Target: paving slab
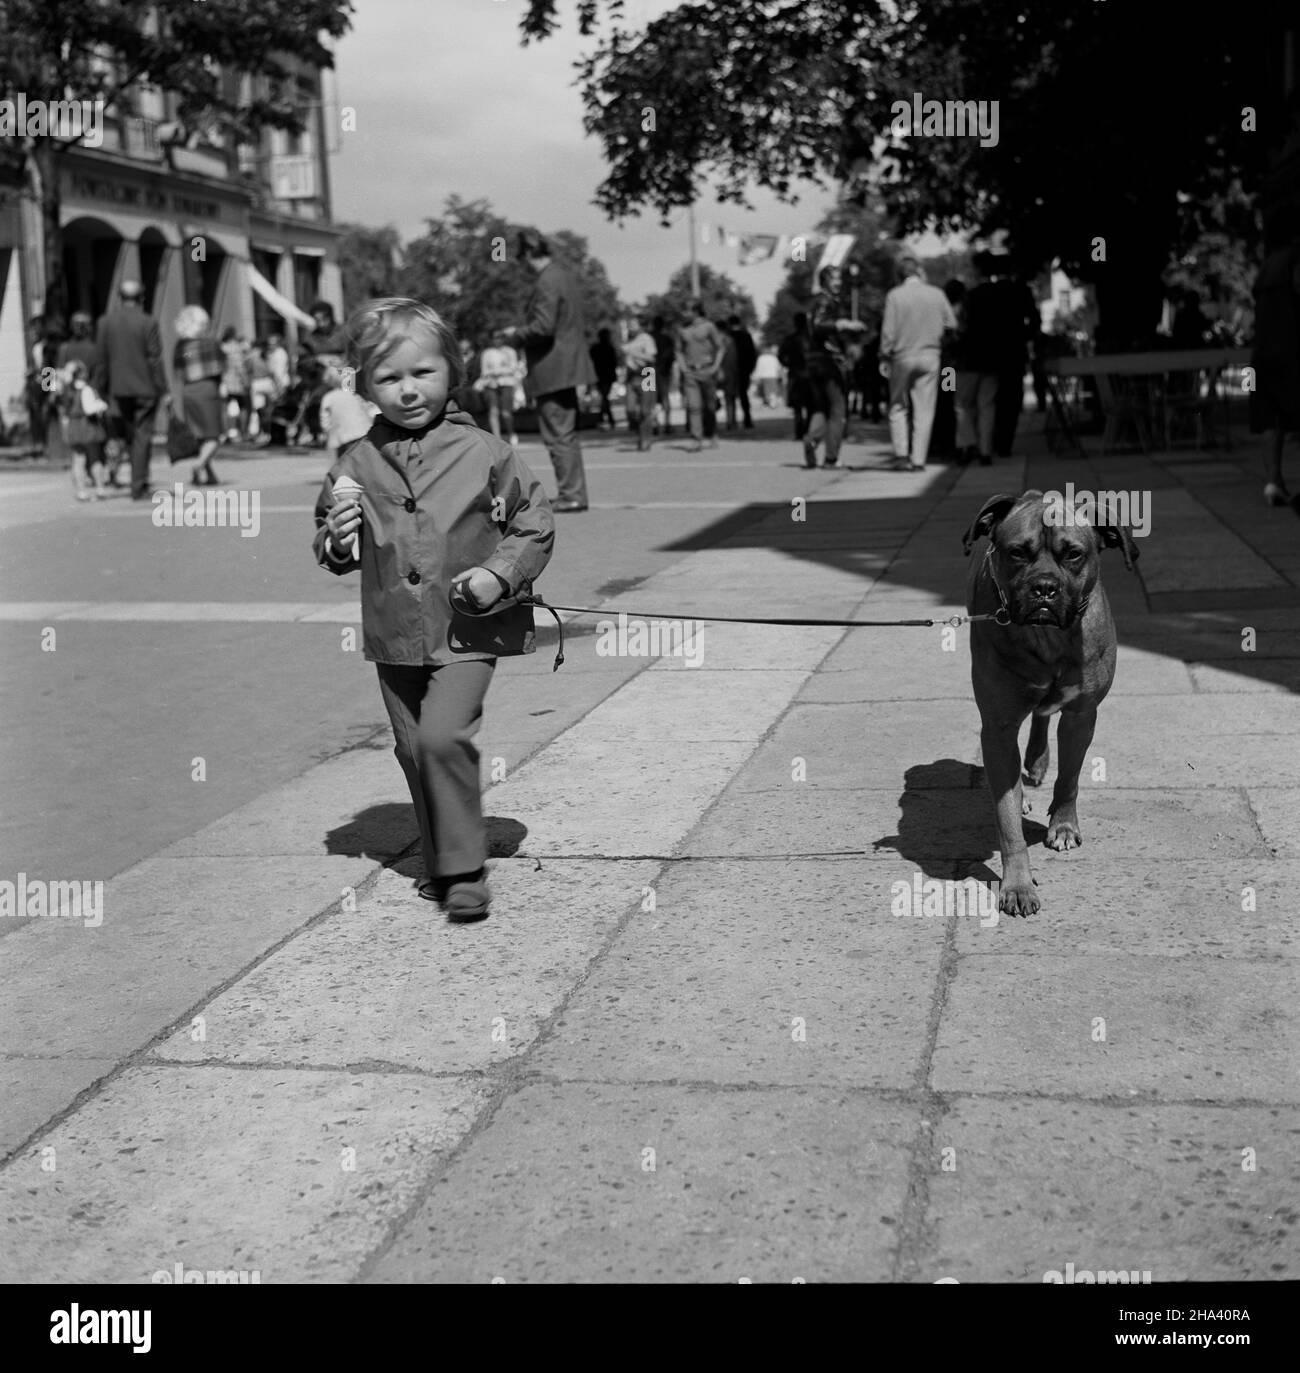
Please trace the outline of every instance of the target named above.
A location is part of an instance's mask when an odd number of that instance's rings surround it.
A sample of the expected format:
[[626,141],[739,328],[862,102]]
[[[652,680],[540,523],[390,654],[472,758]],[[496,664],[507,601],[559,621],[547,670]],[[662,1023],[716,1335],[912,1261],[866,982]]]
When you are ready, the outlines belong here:
[[[934,1131],[936,1164],[928,1182],[934,1249],[916,1276],[926,1280],[948,1275],[962,1282],[1042,1282],[1049,1271],[1065,1275],[1066,1265],[1090,1272],[1149,1272],[1152,1282],[1273,1281],[1300,1278],[1300,1241],[1295,1199],[1300,1186],[1300,1137],[1292,1107],[1133,1104],[962,1097],[952,1101]],[[955,1170],[944,1172],[937,1159],[941,1148],[955,1149]],[[1257,1151],[1253,1171],[1243,1169],[1247,1147]]]
[[880,1282],[890,1280],[908,1183],[908,1155],[918,1118],[916,1108],[833,1089],[785,1088],[751,1092],[622,1084],[528,1085],[504,1103],[470,1149],[446,1171],[397,1241],[367,1272],[369,1282],[692,1282]]
[[[364,859],[344,857],[297,858],[150,858],[105,884],[103,924],[91,929],[71,920],[35,920],[3,940],[6,974],[0,994],[0,1042],[20,1052],[75,1059],[127,1056],[145,1045],[209,991],[339,899],[342,889],[358,885],[374,866]],[[76,998],[66,995],[69,985],[79,988]]]
[[958,920],[955,946],[962,955],[1034,954],[1047,956],[1098,955],[1277,960],[1300,957],[1300,931],[1294,894],[1300,884],[1300,862],[1257,857],[1226,863],[1222,860],[1138,861],[1091,852],[1087,863],[1039,847],[1032,858],[1043,906],[1037,916],[1024,920],[1003,917],[996,926]]
[[1300,787],[1249,787],[1246,795],[1267,849],[1279,855],[1300,855]]
[[1010,1092],[1115,1098],[1138,1094],[1155,1098],[1297,1102],[1300,1096],[1300,968],[1294,960],[1204,959],[1089,955],[1028,955],[963,959],[951,984],[932,1064],[931,1084],[937,1092]]
[[[668,857],[755,747],[751,740],[679,744],[669,740],[659,743],[623,742],[586,739],[579,728],[566,734],[488,793],[485,808],[523,823],[529,832],[517,851],[521,856],[545,858],[589,855],[609,858]],[[593,793],[600,798],[599,806],[592,806]]]
[[158,1057],[176,1061],[340,1067],[375,1062],[433,1073],[481,1072],[526,1050],[629,910],[638,907],[659,866],[654,863],[584,863],[548,861],[540,870],[526,860],[497,860],[488,875],[494,898],[491,919],[481,925],[453,925],[413,891],[410,877],[386,869],[353,910],[340,911],[297,938],[202,1009],[206,1034],[200,1044],[184,1028],[157,1048]]
[[[354,1074],[150,1066],[131,1068],[0,1172],[0,1210],[6,1217],[6,1244],[0,1247],[0,1282],[149,1283],[156,1272],[186,1269],[258,1272],[262,1283],[347,1282],[416,1196],[425,1178],[467,1132],[487,1093],[481,1081],[386,1073]],[[53,1149],[54,1171],[42,1170],[42,1150]]]
[[4,1104],[0,1119],[0,1156],[8,1155],[43,1124],[68,1107],[78,1095],[111,1073],[117,1065],[113,1058],[40,1057],[40,1045],[36,1043],[32,1057],[17,1057],[12,1051],[0,1059],[0,1099]]
[[892,864],[855,862],[676,863],[655,883],[655,910],[635,913],[600,966],[570,999],[529,1066],[557,1079],[861,1085],[905,1089],[917,1080],[927,1043],[926,1027],[944,945],[944,921],[896,917],[890,908],[895,881],[912,888],[913,868],[898,859]]
[[[979,717],[973,700],[935,702],[906,700],[873,703],[868,706],[849,704],[797,704],[789,710],[734,783],[735,790],[846,788],[898,788],[904,773],[912,767],[972,754],[978,745]],[[795,759],[804,759],[805,781],[794,782]]]

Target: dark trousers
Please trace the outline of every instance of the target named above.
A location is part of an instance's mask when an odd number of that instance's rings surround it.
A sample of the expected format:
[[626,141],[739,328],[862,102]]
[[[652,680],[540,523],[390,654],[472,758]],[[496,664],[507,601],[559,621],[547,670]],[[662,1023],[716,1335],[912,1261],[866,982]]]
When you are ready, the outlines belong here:
[[152,440],[159,403],[159,397],[134,397],[121,396],[113,398],[121,440],[129,447],[131,466],[131,491],[133,496],[142,496],[148,490]]
[[743,417],[743,428],[753,428],[753,422],[750,403],[750,389],[751,375],[742,375],[739,380],[738,396]]
[[486,861],[486,836],[481,803],[480,755],[474,741],[496,660],[473,660],[436,668],[377,664],[381,690],[397,742],[394,751],[406,777],[416,814],[426,874],[432,878],[476,872]]
[[713,439],[716,434],[717,382],[713,377],[693,378],[687,376],[682,384],[687,413],[689,434],[698,442],[702,439]]
[[999,370],[994,423],[994,453],[1003,458],[1011,455],[1019,419],[1023,409],[1024,365]]
[[576,387],[537,396],[536,402],[541,438],[548,451],[557,480],[557,496],[560,501],[573,501],[585,506],[589,501],[580,444],[577,435],[578,401]]

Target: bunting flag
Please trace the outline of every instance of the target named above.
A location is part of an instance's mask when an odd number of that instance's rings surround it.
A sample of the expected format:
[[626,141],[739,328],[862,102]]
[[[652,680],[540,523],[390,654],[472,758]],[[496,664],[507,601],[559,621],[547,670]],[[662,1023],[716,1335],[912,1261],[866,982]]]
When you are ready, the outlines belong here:
[[779,238],[775,235],[741,235],[738,261],[740,266],[750,266],[773,257],[777,249]]
[[[790,252],[797,236],[806,245],[822,241],[822,236],[812,231],[796,236],[785,234],[751,234],[734,231],[721,224],[704,222],[699,227],[701,244],[737,250],[739,267],[754,266],[776,257],[783,260]],[[832,235],[826,246],[827,253],[832,250],[832,245],[847,244],[834,250],[839,255],[828,259],[824,253],[822,265],[841,265],[854,241],[850,235]]]

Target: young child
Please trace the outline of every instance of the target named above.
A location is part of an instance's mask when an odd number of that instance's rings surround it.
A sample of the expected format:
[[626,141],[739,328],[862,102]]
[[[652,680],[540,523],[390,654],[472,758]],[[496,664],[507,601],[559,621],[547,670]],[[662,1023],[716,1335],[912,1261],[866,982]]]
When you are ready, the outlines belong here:
[[64,383],[58,398],[65,441],[72,454],[72,479],[76,497],[80,501],[90,500],[92,492],[97,499],[105,499],[104,445],[106,436],[102,418],[109,406],[89,385],[89,372],[84,362],[75,361],[68,364],[64,373]]
[[[327,453],[332,463],[337,458],[339,450],[337,434],[340,421],[346,413],[352,413],[351,402],[347,400],[348,390],[343,384],[342,369],[330,362],[324,369],[324,382],[329,388],[320,401],[320,425]],[[378,406],[363,400],[372,419],[379,413]]]
[[[514,606],[485,618],[460,615],[449,602],[451,588],[485,611],[504,597],[526,594],[549,560],[554,540],[554,519],[540,484],[507,443],[476,427],[448,396],[463,380],[460,348],[449,326],[427,305],[405,298],[382,298],[363,304],[346,325],[357,394],[345,390],[335,403],[338,451],[316,504],[315,555],[335,575],[361,570],[363,649],[376,668],[418,821],[427,879],[419,885],[420,896],[442,902],[453,921],[483,919],[488,913],[485,828],[481,808],[479,753],[473,742],[497,656],[533,651],[532,609]],[[362,487],[360,495],[334,501],[334,484],[345,477]],[[381,412],[372,422],[365,398]],[[352,537],[359,533],[359,562]]]

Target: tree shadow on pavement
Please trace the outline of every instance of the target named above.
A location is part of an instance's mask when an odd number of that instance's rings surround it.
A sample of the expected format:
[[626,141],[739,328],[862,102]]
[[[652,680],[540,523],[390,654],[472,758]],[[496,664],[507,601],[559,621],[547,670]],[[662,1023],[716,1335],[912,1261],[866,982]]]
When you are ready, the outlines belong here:
[[[659,546],[658,551],[683,553],[709,549],[775,549],[789,557],[861,576],[864,595],[873,588],[929,593],[940,607],[964,608],[966,575],[971,561],[962,553],[962,532],[990,495],[1019,488],[1010,473],[995,466],[970,485],[959,512],[939,509],[958,476],[956,469],[939,466],[916,493],[852,499],[808,499],[804,521],[794,524],[789,503],[752,503],[738,507],[687,536]],[[1211,609],[1195,612],[1152,612],[1139,561],[1129,573],[1115,551],[1102,553],[1102,573],[1122,646],[1189,664],[1204,664],[1295,692],[1300,681],[1300,646],[1292,657],[1242,652],[1242,613],[1259,598],[1248,589],[1240,592],[1240,609]],[[1059,482],[1074,481],[1082,488],[1093,486],[1089,468],[1061,459]],[[720,615],[762,614],[744,600],[719,603]],[[895,553],[883,570],[874,555],[882,549]],[[810,599],[808,616],[822,615],[821,605]],[[1267,609],[1257,609],[1252,623],[1266,623]],[[1158,547],[1159,531],[1144,542]],[[931,530],[922,528],[932,516],[937,516]],[[1122,670],[1114,690],[1123,692]],[[971,556],[982,556],[982,540]]]

